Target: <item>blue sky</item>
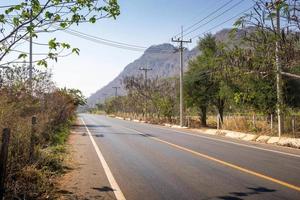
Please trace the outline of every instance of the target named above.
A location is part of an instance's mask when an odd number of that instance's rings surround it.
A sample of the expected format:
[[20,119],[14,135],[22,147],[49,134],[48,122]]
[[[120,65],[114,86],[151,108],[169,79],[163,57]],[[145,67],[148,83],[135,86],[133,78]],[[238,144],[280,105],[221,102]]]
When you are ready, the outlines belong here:
[[[73,29],[89,34],[116,41],[129,43],[147,47],[155,44],[159,44],[169,42],[172,36],[180,32],[180,25],[187,27],[200,20],[219,7],[230,0],[130,0],[119,0],[121,10],[121,14],[116,20],[110,19],[105,19],[100,21],[95,24],[85,24],[78,27],[73,27]],[[58,86],[76,88],[80,89],[87,96],[104,86],[122,71],[125,66],[142,55],[142,52],[136,52],[115,48],[93,43],[76,37],[63,32],[47,35],[48,38],[55,37],[59,40],[70,42],[75,47],[80,48],[80,56],[73,55],[68,57],[59,59],[58,63],[51,63],[51,67],[54,75],[54,79]],[[193,37],[230,18],[254,4],[252,0],[244,0],[241,4],[215,20],[191,34],[186,36],[186,38]],[[216,16],[241,0],[234,0],[220,11],[213,16]],[[211,31],[215,32],[225,27],[231,27],[234,20],[233,20]],[[187,46],[192,49],[196,44],[196,40]],[[34,46],[34,51],[40,51],[39,46]],[[206,19],[207,22],[213,17]]]

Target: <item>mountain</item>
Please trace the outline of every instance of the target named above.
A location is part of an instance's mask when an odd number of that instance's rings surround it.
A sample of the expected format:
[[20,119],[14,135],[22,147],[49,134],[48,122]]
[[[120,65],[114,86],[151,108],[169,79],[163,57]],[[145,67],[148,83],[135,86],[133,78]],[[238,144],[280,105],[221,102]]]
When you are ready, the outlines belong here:
[[[88,98],[88,106],[91,107],[95,106],[96,103],[103,102],[107,98],[111,97],[115,95],[115,89],[111,88],[119,85],[118,95],[122,95],[127,94],[122,85],[122,81],[124,77],[131,76],[140,76],[143,72],[138,69],[142,67],[152,68],[152,70],[148,72],[148,76],[151,80],[151,78],[160,77],[164,78],[167,77],[171,77],[179,75],[179,54],[176,49],[176,47],[170,44],[164,43],[166,44],[155,45],[148,48],[141,57],[126,66],[122,72],[113,80]],[[185,49],[184,54],[184,68],[186,69],[187,64],[188,60],[196,56],[199,52],[196,48],[191,50]]]
[[[151,78],[160,77],[164,78],[169,77],[179,76],[179,54],[176,50],[176,47],[170,44],[166,43],[165,44],[155,45],[148,48],[141,57],[126,66],[122,72],[113,80],[105,86],[93,94],[89,97],[87,103],[88,107],[93,107],[100,102],[104,102],[105,98],[111,97],[115,95],[115,89],[111,88],[117,86],[121,88],[118,91],[118,95],[125,95],[126,93],[122,85],[122,81],[124,77],[129,76],[140,76],[143,72],[138,69],[141,67],[153,68],[148,73],[148,77]],[[229,38],[229,34],[232,29],[224,29],[218,32],[214,35],[218,41],[236,41],[236,39],[240,39],[250,29],[246,29],[240,30],[239,29],[234,40]],[[189,50],[185,48],[184,55],[184,70],[186,70],[188,61],[192,58],[196,56],[200,53],[197,47],[193,49]]]

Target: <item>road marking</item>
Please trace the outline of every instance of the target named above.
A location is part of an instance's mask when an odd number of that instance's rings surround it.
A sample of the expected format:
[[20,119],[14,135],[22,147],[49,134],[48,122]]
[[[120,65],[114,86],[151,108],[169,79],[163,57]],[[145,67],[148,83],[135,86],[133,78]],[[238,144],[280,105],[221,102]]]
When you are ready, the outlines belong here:
[[[176,130],[171,130],[175,132],[184,134],[189,135],[196,137],[204,138],[206,139],[218,141],[225,143],[234,144],[238,146],[242,146],[246,147],[260,150],[265,151],[281,154],[290,156],[300,158],[300,155],[295,154],[291,153],[284,152],[276,150],[267,149],[260,147],[258,147],[250,145],[239,143],[234,142],[220,139],[216,138],[213,138],[205,136],[195,134],[191,133],[184,132]],[[162,128],[158,128],[158,129],[165,130],[170,130],[168,129]]]
[[153,126],[158,129],[162,130],[171,131],[183,134],[192,136],[194,137],[205,138],[205,139],[217,141],[225,143],[232,144],[239,146],[247,147],[249,148],[256,149],[264,151],[273,152],[271,153],[276,153],[284,155],[286,155],[294,157],[300,158],[300,155],[295,154],[291,153],[284,152],[276,150],[266,149],[267,148],[258,147],[251,145],[244,144],[220,139],[209,137],[186,132],[175,130],[171,128],[170,129],[166,128],[162,128],[155,125],[146,124],[150,126],[150,127]]
[[122,192],[113,175],[107,163],[104,158],[104,157],[96,143],[91,133],[85,123],[83,119],[81,117],[81,120],[86,129],[90,139],[93,145],[99,159],[102,165],[106,175],[115,195],[117,200],[126,200],[126,199]]
[[[188,152],[195,155],[218,163],[226,166],[243,172],[260,178],[273,182],[291,189],[293,189],[300,192],[300,187],[271,177],[267,176],[251,170],[247,169],[231,163],[221,160],[205,154],[197,152],[192,150],[175,144],[161,139],[149,136],[149,138],[168,145],[181,150],[184,151]],[[148,135],[134,129],[128,128],[123,126],[123,128],[133,131],[141,135],[146,136]]]

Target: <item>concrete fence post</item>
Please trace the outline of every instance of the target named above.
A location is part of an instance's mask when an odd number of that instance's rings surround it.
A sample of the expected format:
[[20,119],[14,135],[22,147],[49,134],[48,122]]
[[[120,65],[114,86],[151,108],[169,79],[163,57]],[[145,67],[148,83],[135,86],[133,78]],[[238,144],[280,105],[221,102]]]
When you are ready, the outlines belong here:
[[271,133],[273,133],[273,114],[271,114],[270,119],[270,125]]
[[256,116],[257,115],[253,114],[252,119],[253,123],[253,127],[256,128]]
[[295,134],[295,116],[292,116],[292,133]]
[[220,123],[220,114],[218,112],[217,117],[217,129],[219,130],[221,126]]
[[6,128],[7,129],[3,129],[2,142],[0,156],[0,200],[2,200],[4,199],[5,187],[6,169],[7,162],[8,156],[8,151],[10,136],[10,129]]

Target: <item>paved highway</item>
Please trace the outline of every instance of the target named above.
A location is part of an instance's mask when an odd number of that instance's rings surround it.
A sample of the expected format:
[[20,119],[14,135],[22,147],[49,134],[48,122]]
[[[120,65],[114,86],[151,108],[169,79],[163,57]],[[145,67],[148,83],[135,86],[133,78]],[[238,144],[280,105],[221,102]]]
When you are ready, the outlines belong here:
[[300,151],[286,148],[227,139],[221,137],[196,134],[188,130],[174,129],[164,127],[121,120],[98,115],[81,114],[82,128],[86,131],[97,154],[94,160],[105,173],[108,182],[114,193],[115,199],[140,200],[198,200],[221,199],[229,200],[254,199],[267,199],[274,200],[291,199],[300,200]]

